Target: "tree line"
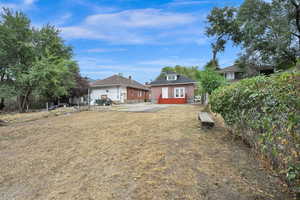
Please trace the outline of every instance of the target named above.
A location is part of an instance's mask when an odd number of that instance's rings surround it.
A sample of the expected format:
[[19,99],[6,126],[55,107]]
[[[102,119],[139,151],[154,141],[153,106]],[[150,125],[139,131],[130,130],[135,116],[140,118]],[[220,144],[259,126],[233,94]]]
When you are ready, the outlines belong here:
[[88,86],[87,80],[80,75],[78,65],[72,58],[73,56],[72,47],[65,44],[64,40],[60,37],[58,29],[48,23],[41,28],[33,27],[29,18],[22,12],[15,12],[9,9],[4,8],[0,17],[0,110],[4,108],[6,100],[13,98],[17,100],[19,111],[22,112],[30,105],[30,97],[37,96],[43,99],[50,101],[62,96],[80,96]]

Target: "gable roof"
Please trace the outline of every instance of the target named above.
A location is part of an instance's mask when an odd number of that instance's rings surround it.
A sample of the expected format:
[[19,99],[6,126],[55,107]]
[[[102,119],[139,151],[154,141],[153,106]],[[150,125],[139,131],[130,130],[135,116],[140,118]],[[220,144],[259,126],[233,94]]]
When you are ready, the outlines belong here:
[[221,73],[230,72],[243,72],[243,70],[238,67],[234,65],[232,66],[226,67],[217,71],[217,72]]
[[90,83],[90,86],[92,87],[96,87],[113,86],[121,86],[134,88],[146,90],[149,90],[146,86],[134,80],[123,77],[119,75],[114,75],[107,78],[101,80],[97,80],[93,82]]
[[[221,73],[230,72],[244,72],[243,69],[242,69],[235,65],[227,67],[226,67],[217,71],[217,72]],[[251,67],[257,71],[264,70],[271,70],[273,69],[274,71],[274,66],[266,65],[250,65],[250,67]]]
[[[168,85],[185,84],[189,84],[193,83],[193,84],[197,82],[185,76],[176,74],[177,73],[171,72],[173,73],[167,73],[162,76],[159,76],[156,80],[151,82],[150,84],[151,86],[162,85]],[[177,75],[177,79],[175,80],[167,80],[166,77],[169,74],[175,74]]]

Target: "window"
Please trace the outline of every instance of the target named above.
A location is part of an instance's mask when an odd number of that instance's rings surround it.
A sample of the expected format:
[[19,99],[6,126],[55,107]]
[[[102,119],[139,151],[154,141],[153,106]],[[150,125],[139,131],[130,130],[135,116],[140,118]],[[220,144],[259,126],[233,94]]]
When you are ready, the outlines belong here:
[[225,75],[227,80],[234,80],[235,79],[235,75],[234,72],[227,72]]
[[174,97],[177,98],[184,98],[185,96],[185,88],[174,88]]
[[142,91],[138,91],[138,96],[141,97],[142,95]]
[[109,93],[109,90],[106,90],[106,93]]
[[167,80],[176,80],[177,79],[177,75],[173,74],[171,75],[167,75]]

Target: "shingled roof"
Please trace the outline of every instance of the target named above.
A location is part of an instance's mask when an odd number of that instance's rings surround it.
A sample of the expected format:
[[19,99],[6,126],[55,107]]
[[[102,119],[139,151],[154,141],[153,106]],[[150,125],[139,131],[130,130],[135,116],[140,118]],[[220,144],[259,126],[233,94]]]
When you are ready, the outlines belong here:
[[[168,73],[163,76],[159,76],[156,80],[151,82],[150,84],[151,86],[160,85],[168,85],[185,84],[195,83],[197,82],[191,79],[186,77],[187,76],[179,75],[177,74],[177,79],[175,80],[168,80],[167,81],[166,76],[171,73]],[[176,74],[177,73],[172,72],[172,74]]]
[[243,70],[238,67],[234,65],[232,66],[226,67],[217,71],[217,72],[221,73],[230,72],[243,72]]
[[149,90],[146,86],[134,80],[120,76],[121,75],[114,75],[107,78],[101,80],[97,80],[93,82],[90,83],[90,86],[92,87],[96,87],[113,86],[121,86],[134,88],[146,90]]

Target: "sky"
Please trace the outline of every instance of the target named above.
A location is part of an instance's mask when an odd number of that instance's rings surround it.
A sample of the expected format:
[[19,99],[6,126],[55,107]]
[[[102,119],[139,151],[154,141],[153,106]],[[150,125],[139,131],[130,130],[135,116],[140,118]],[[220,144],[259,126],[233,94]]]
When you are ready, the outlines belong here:
[[[207,27],[206,17],[213,7],[239,6],[243,0],[0,0],[0,7],[7,7],[24,12],[31,19],[33,27],[41,27],[48,23],[54,25],[61,30],[61,35],[64,39],[66,44],[72,46],[74,51],[74,58],[78,63],[82,75],[94,79],[102,79],[115,74],[121,73],[126,77],[130,75],[136,80],[142,83],[154,80],[159,74],[162,67],[179,65],[188,66],[198,66],[200,70],[211,58],[211,43],[213,39],[205,36],[205,27]],[[240,50],[228,43],[225,52],[218,55],[219,62],[222,67],[230,66],[238,56]]]

